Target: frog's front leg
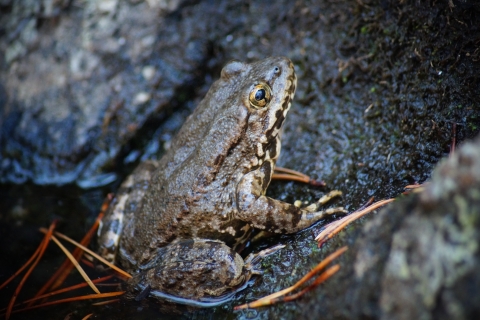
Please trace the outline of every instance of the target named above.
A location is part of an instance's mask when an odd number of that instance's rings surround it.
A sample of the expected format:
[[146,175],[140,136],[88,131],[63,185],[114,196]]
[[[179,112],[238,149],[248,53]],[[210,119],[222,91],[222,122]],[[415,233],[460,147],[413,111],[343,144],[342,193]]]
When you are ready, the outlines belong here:
[[274,166],[271,160],[266,160],[261,167],[243,176],[237,187],[236,195],[239,219],[249,223],[257,229],[278,233],[295,233],[309,226],[328,215],[335,213],[345,213],[346,211],[342,208],[333,208],[321,211],[317,211],[320,206],[325,201],[321,200],[305,208],[301,208],[292,204],[270,198],[264,195],[270,181]]

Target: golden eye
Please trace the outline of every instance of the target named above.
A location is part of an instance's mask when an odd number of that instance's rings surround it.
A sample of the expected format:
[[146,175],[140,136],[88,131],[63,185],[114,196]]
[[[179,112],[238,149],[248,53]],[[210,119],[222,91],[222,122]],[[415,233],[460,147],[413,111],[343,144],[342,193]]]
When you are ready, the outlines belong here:
[[255,108],[263,108],[267,106],[271,99],[271,88],[265,83],[261,83],[256,85],[250,93],[249,98],[250,104]]

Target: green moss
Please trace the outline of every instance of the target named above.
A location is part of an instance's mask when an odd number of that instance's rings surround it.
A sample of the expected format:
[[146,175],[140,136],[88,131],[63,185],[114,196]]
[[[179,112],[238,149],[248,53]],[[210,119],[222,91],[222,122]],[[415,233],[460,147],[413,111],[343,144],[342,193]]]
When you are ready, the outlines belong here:
[[467,124],[469,129],[473,131],[477,131],[479,128],[477,124],[475,123],[469,123]]

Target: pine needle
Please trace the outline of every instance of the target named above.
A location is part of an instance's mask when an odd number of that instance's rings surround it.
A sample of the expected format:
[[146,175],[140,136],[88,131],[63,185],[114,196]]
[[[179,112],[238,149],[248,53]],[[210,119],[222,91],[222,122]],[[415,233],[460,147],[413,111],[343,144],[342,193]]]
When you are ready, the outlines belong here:
[[77,261],[73,256],[60,242],[56,237],[52,235],[51,239],[55,242],[64,253],[70,260],[84,279],[94,291],[98,294],[100,294],[100,292],[93,282],[91,280]]

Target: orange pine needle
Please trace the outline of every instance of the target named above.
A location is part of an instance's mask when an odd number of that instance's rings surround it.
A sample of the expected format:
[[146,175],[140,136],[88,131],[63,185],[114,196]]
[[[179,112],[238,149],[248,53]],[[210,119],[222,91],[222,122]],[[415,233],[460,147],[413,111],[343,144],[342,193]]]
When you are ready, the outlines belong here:
[[275,171],[279,173],[284,173],[292,175],[295,175],[301,177],[305,177],[310,178],[305,174],[295,170],[277,166],[276,168],[275,166]]
[[9,319],[12,312],[13,306],[15,303],[16,299],[20,292],[25,282],[28,278],[36,266],[43,255],[50,241],[53,231],[56,226],[56,220],[51,223],[51,224],[41,244],[40,243],[41,248],[35,260],[26,273],[20,282],[15,291],[9,303],[5,316],[6,319]]
[[342,254],[349,248],[344,246],[328,256],[323,260],[307,274],[303,277],[296,283],[290,287],[262,298],[261,300],[266,299],[270,300],[281,296],[289,293],[301,286],[304,283],[313,277],[318,272],[325,268],[325,266]]
[[309,286],[305,288],[299,292],[288,296],[275,299],[271,300],[269,305],[272,305],[278,302],[288,302],[297,299],[302,296],[306,293],[312,290],[324,282],[332,276],[337,272],[339,271],[340,267],[341,266],[337,264],[329,268],[324,272]]
[[[53,290],[59,287],[65,280],[71,271],[74,266],[67,257],[60,267],[37,293],[36,296],[40,296],[41,295],[48,290]],[[107,196],[107,198],[102,205],[101,211],[93,225],[83,238],[80,243],[85,246],[88,245],[95,232],[98,227],[106,209],[111,201],[111,197]],[[83,253],[81,249],[76,248],[72,253],[76,260],[78,261]]]
[[[86,247],[82,245],[65,235],[55,231],[55,235],[71,243],[80,248],[84,251],[88,253],[101,262],[105,264],[122,275],[123,276],[128,278],[132,278],[132,276],[128,273],[112,264],[97,254]],[[40,230],[41,232],[45,232],[45,228],[41,228]]]
[[[68,292],[82,288],[83,288],[89,285],[85,282],[79,284],[68,287],[44,294],[41,296],[30,299],[22,303],[26,303],[32,301],[50,297],[56,295],[63,293]],[[103,277],[91,281],[96,284],[99,283],[106,281],[112,278],[113,276],[114,275],[111,275]]]
[[330,224],[321,232],[316,236],[315,240],[317,240],[319,247],[328,240],[332,238],[347,226],[347,225],[363,216],[368,213],[391,202],[395,201],[395,199],[388,199],[379,201],[364,209],[353,213],[345,217]]
[[85,259],[82,259],[81,262],[87,266],[93,269],[94,268],[95,268],[94,264],[92,262]]
[[[100,213],[92,226],[80,242],[82,245],[87,246],[90,242],[91,239],[94,235],[104,215],[103,213],[105,202],[102,206],[102,212]],[[63,272],[61,273],[51,287],[50,290],[53,290],[59,287],[64,282],[66,278],[70,273],[74,265],[69,261],[64,264],[65,266]],[[83,251],[79,248],[75,248],[73,255],[77,261],[79,260],[82,255]]]
[[118,292],[113,292],[96,294],[92,294],[63,299],[44,303],[38,305],[27,307],[25,308],[12,311],[11,313],[16,313],[25,311],[39,308],[58,304],[85,300],[94,299],[108,298],[122,295],[126,292],[124,291],[116,291]]
[[[13,307],[16,307],[35,301],[45,298],[48,298],[53,296],[56,295],[67,292],[70,292],[74,290],[83,288],[89,285],[85,282],[65,288],[55,291],[47,293],[37,297],[32,298],[17,304]],[[103,282],[113,278],[113,275],[103,277],[91,281],[96,284]],[[5,309],[1,310],[0,311],[5,311],[3,310]]]
[[103,301],[101,302],[91,304],[94,306],[99,306],[115,303],[120,301],[120,299],[113,299],[111,300]]
[[59,247],[75,266],[77,270],[92,289],[94,291],[98,294],[100,294],[100,292],[79,264],[72,255],[60,242],[53,234],[51,238]]
[[424,191],[426,185],[427,187],[428,183],[429,182],[425,182],[421,184],[419,184],[417,183],[412,185],[408,185],[404,187],[405,191],[401,193],[404,195],[407,195],[413,193],[419,193]]
[[295,170],[285,168],[281,167],[276,167],[273,175],[272,176],[272,180],[281,180],[294,181],[313,185],[314,186],[325,186],[325,183],[322,181],[317,181],[302,173]]
[[421,184],[414,184],[412,185],[408,185],[403,188],[406,189],[414,189],[419,188],[425,185]]
[[308,178],[306,178],[288,174],[284,174],[274,173],[272,176],[272,180],[281,180],[294,181],[303,183],[307,183],[311,180]]
[[90,314],[89,314],[82,318],[82,320],[87,320],[94,314],[92,313]]
[[362,210],[366,208],[372,204],[374,203],[375,199],[373,196],[371,197],[370,197],[366,203],[356,210],[357,211],[358,211]]
[[[235,307],[234,310],[238,310],[248,308],[254,308],[263,306],[267,306],[280,301],[290,301],[299,297],[310,290],[311,290],[323,282],[330,277],[339,270],[339,266],[337,265],[328,269],[324,272],[309,286],[301,291],[303,293],[292,295],[296,298],[290,299],[289,297],[285,298],[279,298],[293,291],[312,278],[316,274],[323,269],[331,262],[346,251],[349,247],[344,246],[328,256],[318,264],[312,270],[293,285],[287,288],[272,294],[271,294],[253,302],[238,306]],[[283,300],[288,298],[291,300]]]
[[1,285],[0,286],[0,290],[4,287],[23,271],[33,261],[37,256],[40,251],[40,250],[42,246],[42,242],[37,248],[35,252],[34,253],[24,265],[19,269],[8,279]]

